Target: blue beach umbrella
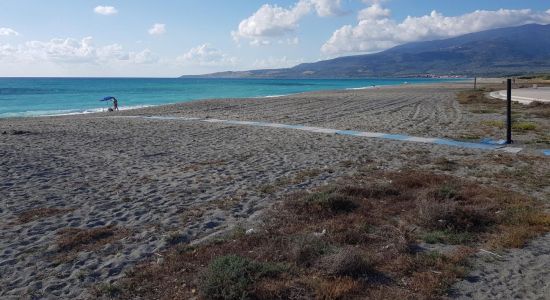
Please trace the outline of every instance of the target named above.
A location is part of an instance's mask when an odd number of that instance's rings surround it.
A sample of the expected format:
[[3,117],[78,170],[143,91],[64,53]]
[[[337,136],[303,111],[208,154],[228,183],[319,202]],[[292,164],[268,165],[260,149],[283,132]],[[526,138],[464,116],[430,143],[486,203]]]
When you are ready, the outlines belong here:
[[112,96],[108,96],[106,97],[105,97],[99,101],[110,101],[116,98]]

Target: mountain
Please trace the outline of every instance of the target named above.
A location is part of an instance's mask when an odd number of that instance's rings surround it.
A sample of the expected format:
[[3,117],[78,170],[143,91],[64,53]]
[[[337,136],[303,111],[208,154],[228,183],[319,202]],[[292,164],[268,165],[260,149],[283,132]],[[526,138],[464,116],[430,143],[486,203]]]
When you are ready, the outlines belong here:
[[410,43],[398,46],[379,53],[362,55],[348,56],[312,63],[304,63],[291,68],[232,72],[224,72],[198,76],[182,76],[186,77],[229,78],[346,78],[379,77],[414,76],[430,74],[435,75],[494,76],[550,72],[550,25],[529,24],[523,26],[497,29],[473,33],[449,39]]

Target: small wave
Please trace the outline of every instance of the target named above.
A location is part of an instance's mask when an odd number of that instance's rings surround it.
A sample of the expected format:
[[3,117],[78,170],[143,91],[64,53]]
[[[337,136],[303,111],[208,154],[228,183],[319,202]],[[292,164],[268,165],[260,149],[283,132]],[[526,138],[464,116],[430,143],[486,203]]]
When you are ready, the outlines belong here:
[[291,94],[284,94],[280,95],[269,95],[265,96],[253,97],[256,98],[275,98],[288,96]]
[[282,95],[270,95],[263,97],[266,98],[276,98],[280,97],[289,96],[285,94]]
[[374,86],[361,87],[355,88],[346,88],[346,90],[362,90],[375,88],[377,86],[372,85]]

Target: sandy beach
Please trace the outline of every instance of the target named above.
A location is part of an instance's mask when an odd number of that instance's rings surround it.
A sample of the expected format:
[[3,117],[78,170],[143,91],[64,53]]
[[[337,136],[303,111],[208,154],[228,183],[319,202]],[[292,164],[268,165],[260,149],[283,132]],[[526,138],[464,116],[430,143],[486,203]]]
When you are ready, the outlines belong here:
[[[41,118],[0,119],[0,254],[0,299],[84,299],[93,298],[91,288],[100,283],[114,282],[139,263],[149,259],[162,259],[160,253],[173,244],[198,242],[227,232],[236,226],[253,228],[255,220],[281,196],[294,191],[309,190],[329,183],[367,167],[376,170],[435,170],[473,180],[484,185],[498,185],[535,197],[550,206],[550,160],[540,153],[548,144],[528,143],[536,137],[543,140],[550,123],[547,117],[534,116],[538,132],[528,131],[516,136],[516,146],[524,149],[518,154],[398,141],[352,137],[278,128],[268,128],[192,121],[134,118],[126,116],[172,116],[193,118],[272,122],[277,123],[460,140],[470,140],[484,137],[503,138],[502,129],[483,125],[488,120],[499,119],[498,112],[474,113],[457,101],[457,93],[471,87],[470,83],[445,83],[428,85],[385,87],[373,89],[308,93],[274,98],[254,99],[219,99],[109,113]],[[480,265],[471,277],[455,286],[455,297],[504,299],[516,297],[527,299],[546,299],[550,286],[548,241],[545,235],[525,249],[502,253],[489,262],[479,257]],[[64,242],[64,238],[97,228],[108,228],[104,244],[80,246]],[[443,160],[455,162],[452,170],[443,168],[437,162]]]

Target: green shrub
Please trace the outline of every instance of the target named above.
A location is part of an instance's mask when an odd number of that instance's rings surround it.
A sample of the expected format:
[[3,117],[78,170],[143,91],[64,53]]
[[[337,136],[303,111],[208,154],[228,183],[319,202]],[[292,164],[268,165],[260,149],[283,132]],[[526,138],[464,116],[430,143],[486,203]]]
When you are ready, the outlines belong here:
[[230,255],[216,258],[209,265],[200,278],[200,289],[203,295],[207,299],[221,299],[225,300],[242,299],[248,299],[253,289],[253,284],[261,278],[275,276],[285,269],[279,265],[267,263],[256,262],[240,256]]
[[321,210],[336,213],[352,212],[358,206],[353,202],[353,198],[349,196],[343,195],[335,191],[333,192],[322,192],[314,193],[305,198],[306,203],[314,206],[318,206]]
[[434,230],[436,231],[431,231],[424,234],[422,238],[426,243],[431,244],[435,244],[439,243],[455,245],[466,244],[472,242],[475,238],[473,234],[469,232],[455,232],[448,230]]
[[516,122],[512,124],[512,129],[517,130],[526,131],[530,130],[534,130],[536,129],[536,125],[535,123],[527,122]]
[[330,246],[320,238],[312,235],[299,235],[291,242],[289,254],[290,252],[291,260],[293,261],[298,265],[304,266],[308,266],[312,264],[315,259],[328,252]]
[[451,185],[445,184],[438,189],[437,194],[440,197],[444,199],[453,199],[457,197],[458,196],[458,192],[455,187]]
[[506,126],[505,125],[504,121],[498,120],[489,120],[485,121],[481,121],[482,125],[485,125],[491,127],[496,127],[500,129],[502,129]]

